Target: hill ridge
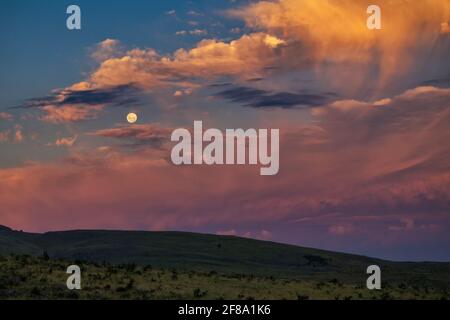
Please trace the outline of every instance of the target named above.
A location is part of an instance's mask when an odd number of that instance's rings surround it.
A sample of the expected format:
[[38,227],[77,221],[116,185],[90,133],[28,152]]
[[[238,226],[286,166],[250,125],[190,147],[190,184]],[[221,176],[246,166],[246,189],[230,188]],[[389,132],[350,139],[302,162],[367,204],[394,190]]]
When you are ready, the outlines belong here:
[[230,236],[178,231],[134,231],[112,230],[80,230],[54,231],[43,233],[18,232],[6,227],[0,227],[0,254],[24,254],[41,257],[44,251],[52,258],[70,260],[86,261],[99,263],[151,265],[157,267],[234,274],[249,274],[302,279],[315,278],[338,278],[344,281],[361,283],[366,277],[366,270],[369,265],[375,264],[380,266],[384,272],[383,277],[396,278],[408,276],[418,277],[450,279],[450,263],[440,262],[395,262],[359,255],[310,248],[268,241]]

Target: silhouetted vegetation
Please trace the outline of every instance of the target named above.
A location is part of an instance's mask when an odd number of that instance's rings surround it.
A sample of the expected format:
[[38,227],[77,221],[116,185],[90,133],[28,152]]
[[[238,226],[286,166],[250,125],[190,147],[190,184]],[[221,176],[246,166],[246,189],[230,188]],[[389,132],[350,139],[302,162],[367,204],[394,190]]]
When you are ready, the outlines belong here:
[[320,299],[336,299],[340,300],[363,299],[449,299],[448,288],[441,289],[415,282],[414,288],[401,281],[398,285],[385,286],[382,290],[367,290],[365,286],[346,283],[336,278],[332,278],[327,281],[302,280],[243,274],[222,274],[216,271],[206,272],[190,270],[158,268],[131,264],[119,264],[78,262],[82,272],[82,290],[69,290],[66,286],[67,275],[66,268],[75,262],[73,261],[23,255],[0,256],[0,299],[237,299],[247,300],[262,299],[295,299],[299,300]]

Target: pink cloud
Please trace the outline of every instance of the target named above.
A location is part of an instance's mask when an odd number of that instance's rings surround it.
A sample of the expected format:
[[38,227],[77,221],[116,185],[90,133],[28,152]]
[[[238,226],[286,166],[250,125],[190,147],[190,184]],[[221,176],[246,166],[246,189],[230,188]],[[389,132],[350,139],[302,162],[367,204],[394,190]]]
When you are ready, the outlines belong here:
[[74,105],[70,105],[59,107],[48,105],[41,108],[46,113],[40,119],[47,122],[55,123],[59,123],[76,122],[89,119],[96,119],[97,115],[104,107],[100,105],[96,106],[85,106],[81,105],[79,106]]
[[345,235],[353,233],[354,229],[353,225],[349,224],[341,224],[337,225],[333,225],[329,227],[329,232],[336,235]]
[[221,230],[217,231],[216,234],[221,235],[234,236],[238,235],[237,234],[236,230],[232,229],[230,230],[223,230],[223,231]]
[[[311,116],[317,121],[307,125],[282,125],[280,141],[280,173],[272,177],[260,177],[258,168],[253,166],[175,166],[170,163],[170,145],[155,149],[147,145],[133,151],[109,147],[86,153],[73,152],[67,160],[48,164],[31,164],[21,167],[0,169],[0,202],[2,206],[2,223],[15,227],[30,230],[89,228],[188,229],[224,225],[237,235],[266,239],[280,235],[271,229],[274,224],[288,223],[289,227],[319,228],[329,237],[344,239],[362,237],[369,243],[412,240],[412,232],[400,232],[394,227],[413,230],[416,238],[434,233],[442,234],[450,228],[450,219],[447,213],[450,185],[450,172],[448,168],[449,146],[445,139],[450,134],[449,89],[417,88],[392,98],[381,106],[362,101],[347,107],[325,106]],[[93,132],[96,136],[140,140],[169,137],[170,129],[147,124],[133,126],[122,126]],[[431,227],[438,225],[441,229]]]
[[13,120],[13,115],[9,113],[5,112],[0,112],[0,118],[1,120],[5,120],[9,121]]
[[61,138],[56,140],[55,143],[55,145],[59,147],[63,146],[68,147],[72,147],[76,141],[78,137],[79,136],[75,136],[73,137]]
[[410,231],[414,229],[415,227],[415,222],[413,219],[409,218],[402,218],[400,222],[401,222],[401,225],[393,225],[389,226],[389,230],[394,231]]
[[138,140],[143,141],[147,140],[164,139],[168,140],[172,131],[172,128],[167,128],[154,124],[135,124],[133,125],[125,125],[114,128],[98,130],[88,134],[97,136],[115,138],[129,138]]
[[22,129],[23,129],[21,125],[16,125],[15,128],[14,137],[13,141],[16,143],[20,143],[24,141],[24,137]]
[[6,131],[1,131],[0,134],[0,143],[3,143],[8,142],[10,133],[10,130],[4,130]]

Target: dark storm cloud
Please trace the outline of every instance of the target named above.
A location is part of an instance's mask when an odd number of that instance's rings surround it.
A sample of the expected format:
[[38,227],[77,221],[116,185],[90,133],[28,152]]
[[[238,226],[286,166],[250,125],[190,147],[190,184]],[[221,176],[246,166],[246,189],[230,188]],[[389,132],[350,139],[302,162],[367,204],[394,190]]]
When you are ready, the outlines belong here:
[[255,77],[257,78],[253,78],[247,79],[247,82],[258,82],[263,80],[266,78],[259,77]]
[[215,94],[215,96],[220,97],[233,102],[242,104],[246,106],[257,108],[276,107],[280,108],[309,107],[314,107],[322,105],[330,101],[330,98],[335,95],[330,93],[322,94],[301,93],[281,92],[272,92],[264,90],[241,86],[235,87],[221,91]]
[[60,106],[79,104],[88,105],[93,105],[108,104],[116,106],[120,106],[134,104],[140,102],[139,95],[142,90],[132,85],[123,85],[102,89],[73,90],[67,89],[61,90],[47,96],[29,99],[22,105],[14,107],[12,108],[26,108],[41,107],[49,105]]
[[450,86],[450,78],[442,78],[440,79],[434,79],[423,82],[422,85],[432,86],[440,88],[449,88]]
[[214,83],[209,85],[209,87],[214,88],[225,87],[230,86],[233,84],[229,82],[224,82],[226,83]]

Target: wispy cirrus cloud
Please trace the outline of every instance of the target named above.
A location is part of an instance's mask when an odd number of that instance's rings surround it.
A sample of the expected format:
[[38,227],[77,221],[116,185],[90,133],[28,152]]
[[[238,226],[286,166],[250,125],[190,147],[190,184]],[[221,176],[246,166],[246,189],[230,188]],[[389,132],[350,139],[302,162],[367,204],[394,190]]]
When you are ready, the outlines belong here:
[[176,32],[175,35],[180,36],[189,35],[202,36],[206,36],[208,33],[209,32],[205,29],[196,29],[192,30],[188,30],[190,31],[185,30],[181,30]]
[[101,129],[94,132],[88,133],[90,135],[110,138],[123,139],[133,140],[142,142],[144,141],[155,142],[164,140],[168,140],[173,129],[165,127],[160,126],[155,124],[137,124],[133,125],[124,125],[113,128],[105,129]]

